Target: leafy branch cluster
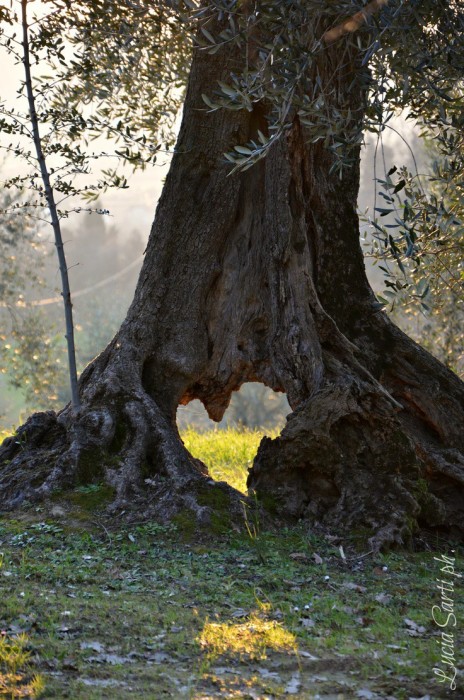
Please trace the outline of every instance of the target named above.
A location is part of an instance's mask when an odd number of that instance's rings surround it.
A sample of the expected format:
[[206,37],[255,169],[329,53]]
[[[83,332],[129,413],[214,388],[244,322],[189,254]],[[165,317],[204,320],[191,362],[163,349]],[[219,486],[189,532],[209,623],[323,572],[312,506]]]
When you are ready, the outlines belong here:
[[[462,121],[462,102],[450,95],[462,75],[463,47],[462,33],[463,13],[457,2],[404,0],[391,0],[370,16],[353,34],[343,37],[344,51],[334,52],[324,39],[330,30],[370,4],[367,0],[290,0],[284,3],[273,0],[216,0],[200,3],[195,0],[99,0],[93,3],[49,0],[44,4],[48,11],[37,23],[37,30],[32,39],[33,54],[46,60],[51,69],[41,82],[41,121],[51,125],[46,140],[49,152],[62,155],[73,166],[55,176],[64,197],[77,194],[93,200],[109,185],[125,187],[125,178],[114,168],[105,169],[96,185],[79,188],[74,183],[76,174],[89,174],[91,162],[103,153],[90,153],[84,147],[103,134],[116,144],[114,152],[104,154],[141,168],[155,160],[160,147],[173,145],[173,124],[181,104],[190,61],[192,43],[212,54],[232,45],[245,56],[244,66],[203,96],[208,109],[252,109],[259,103],[265,103],[269,126],[245,144],[238,144],[225,157],[240,170],[262,158],[298,116],[306,131],[308,141],[321,141],[334,153],[334,169],[342,171],[356,155],[352,153],[362,139],[362,130],[382,131],[395,110],[408,106],[411,116],[428,128],[443,132],[451,119]],[[339,80],[352,80],[352,90],[361,89],[366,101],[354,115],[351,105],[340,102]],[[11,117],[8,129],[22,129]],[[5,40],[11,52],[15,50],[14,39]]]
[[[378,181],[382,188],[379,194],[383,199],[383,205],[375,208],[381,219],[370,220],[373,230],[373,244],[371,252],[374,258],[383,263],[380,267],[385,275],[386,290],[380,298],[381,302],[387,304],[413,303],[418,302],[424,311],[430,311],[429,300],[437,307],[449,291],[461,305],[464,300],[464,267],[463,263],[464,241],[464,199],[461,184],[447,187],[454,174],[448,170],[449,163],[439,164],[436,160],[433,165],[434,177],[429,177],[429,188],[425,190],[421,178],[411,173],[404,167],[398,170],[395,165],[388,173],[386,179]],[[380,223],[382,217],[387,217],[391,223]]]
[[[259,102],[267,104],[269,132],[238,146],[225,157],[239,169],[244,169],[264,156],[273,143],[288,129],[296,115],[305,127],[308,142],[322,141],[334,154],[334,169],[341,170],[351,162],[353,148],[360,144],[363,129],[380,133],[397,110],[408,108],[412,117],[429,130],[433,128],[441,133],[449,126],[452,111],[454,128],[462,127],[462,97],[451,95],[463,73],[463,38],[464,14],[458,3],[432,0],[392,0],[382,4],[378,12],[368,12],[372,2],[364,1],[327,2],[323,0],[293,0],[283,3],[272,0],[237,2],[218,0],[197,7],[189,0],[190,20],[200,24],[195,39],[200,48],[213,54],[228,44],[237,45],[246,56],[244,68],[216,86],[203,99],[209,109],[251,109]],[[345,50],[333,52],[328,37],[359,10],[364,10],[364,21],[335,44],[343,44]],[[350,89],[364,91],[364,103],[357,114],[353,114],[350,105],[340,103],[339,78],[352,82]]]
[[[279,3],[274,0],[265,0],[255,3],[240,3],[216,2],[191,13],[201,23],[195,42],[203,50],[214,53],[227,44],[236,45],[246,57],[242,72],[231,73],[228,83],[219,82],[211,94],[202,96],[206,106],[212,111],[223,108],[232,110],[243,109],[252,111],[257,104],[265,104],[268,123],[266,133],[260,132],[246,144],[240,144],[224,156],[238,169],[245,170],[264,157],[273,145],[291,126],[296,116],[304,127],[308,142],[323,141],[325,146],[334,153],[334,169],[340,170],[351,161],[353,147],[359,145],[362,137],[359,115],[352,112],[352,105],[341,98],[340,81],[348,81],[355,92],[364,85],[367,78],[365,70],[355,74],[352,69],[354,57],[352,46],[347,44],[341,60],[342,65],[333,65],[332,54],[324,42],[324,32],[349,8],[352,12],[352,3],[294,0],[287,3]],[[356,54],[360,50],[356,43]]]
[[18,196],[7,192],[2,192],[0,201],[1,209],[11,212],[1,216],[0,235],[0,268],[2,272],[0,280],[0,300],[3,308],[12,308],[17,301],[22,299],[22,293],[28,284],[38,284],[40,280],[40,269],[42,265],[43,249],[36,235],[36,228],[29,222],[24,221],[14,213],[18,205]]
[[[246,58],[204,98],[206,109],[254,110],[258,104],[266,107],[267,127],[225,155],[235,169],[245,170],[265,155],[298,117],[309,142],[322,142],[333,154],[333,168],[341,174],[355,157],[365,129],[381,135],[395,111],[407,109],[409,116],[421,125],[424,135],[435,142],[440,152],[433,179],[425,182],[403,168],[389,174],[381,184],[384,203],[371,222],[386,275],[385,303],[418,302],[425,310],[435,298],[462,300],[463,273],[457,258],[462,255],[464,120],[462,81],[464,70],[464,12],[456,0],[390,0],[368,15],[356,31],[346,33],[333,45],[325,39],[330,31],[370,5],[369,0],[206,0],[200,3],[196,0],[46,0],[29,28],[38,121],[42,128],[42,146],[49,168],[60,220],[72,211],[91,210],[101,193],[111,186],[127,187],[127,179],[118,164],[129,163],[135,170],[154,163],[161,149],[172,147],[175,119],[182,103],[193,45],[212,54],[230,48]],[[45,193],[32,143],[29,107],[17,108],[0,101],[0,132],[5,137],[0,145],[4,152],[27,162],[29,172],[9,178],[3,185],[16,193],[2,203],[2,213],[12,221],[17,213],[27,211],[36,219],[44,219]],[[0,43],[16,62],[23,62],[23,46],[17,32],[19,2],[0,3]],[[89,185],[88,177],[102,157],[112,165],[101,168],[96,181]],[[359,109],[340,96],[359,92]],[[18,262],[5,262],[5,269],[13,275]],[[385,225],[382,214],[387,210],[395,219]],[[106,137],[114,146],[102,148],[100,137]],[[24,83],[18,93],[24,96]],[[29,235],[19,230],[14,235]]]
[[[419,125],[423,137],[435,144],[434,176],[421,178],[404,168],[393,168],[379,183],[384,202],[370,221],[374,243],[371,252],[381,263],[387,289],[380,301],[391,310],[398,305],[419,306],[425,311],[454,302],[461,309],[464,295],[462,262],[464,209],[463,204],[464,105],[462,77],[464,73],[464,13],[458,2],[398,0],[382,3],[380,11],[364,14],[364,21],[352,35],[342,39],[346,45],[337,63],[331,64],[331,48],[323,40],[359,9],[370,10],[370,2],[326,2],[293,0],[287,3],[265,0],[252,3],[213,2],[190,13],[201,22],[196,41],[202,50],[214,53],[227,43],[235,43],[246,54],[246,66],[240,74],[231,74],[228,83],[220,82],[212,94],[202,96],[209,109],[252,109],[259,101],[268,105],[268,133],[259,132],[248,143],[236,145],[225,157],[237,169],[244,170],[263,157],[296,117],[304,127],[308,143],[321,140],[334,155],[333,169],[343,174],[343,167],[349,165],[353,147],[360,143],[364,129],[381,137],[395,113],[404,112]],[[363,118],[341,104],[336,82],[341,74],[352,81],[349,90],[364,90]],[[344,70],[343,64],[355,61],[357,73],[355,79]]]
[[[381,301],[392,306],[419,306],[425,312],[453,303],[461,309],[464,296],[462,257],[464,242],[464,99],[463,86],[464,64],[464,13],[458,2],[406,2],[401,9],[402,28],[398,27],[395,34],[385,31],[395,12],[395,3],[389,3],[378,19],[380,37],[376,39],[369,56],[369,63],[376,95],[369,103],[367,128],[381,135],[395,111],[406,110],[407,117],[419,125],[422,137],[433,145],[433,174],[421,177],[403,168],[393,168],[380,183],[384,204],[376,209],[377,217],[371,221],[374,241],[374,256],[384,261],[386,290]],[[388,217],[389,223],[382,223],[382,217]]]
[[433,157],[432,172],[427,176],[414,175],[405,168],[397,169],[393,167],[381,183],[382,190],[379,194],[383,200],[382,205],[375,208],[379,218],[370,221],[373,242],[367,244],[371,255],[378,263],[384,274],[385,290],[377,297],[393,316],[395,320],[407,333],[458,374],[464,377],[464,197],[462,173],[462,147],[453,136],[447,143],[456,145],[456,149],[445,156],[436,141],[430,143],[429,148]]

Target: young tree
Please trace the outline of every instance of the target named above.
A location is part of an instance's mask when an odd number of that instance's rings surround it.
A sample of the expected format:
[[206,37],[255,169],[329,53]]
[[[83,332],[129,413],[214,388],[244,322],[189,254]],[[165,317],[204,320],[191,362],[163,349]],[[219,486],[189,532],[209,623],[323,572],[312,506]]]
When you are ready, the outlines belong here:
[[[5,46],[8,52],[12,54],[24,65],[24,81],[20,90],[24,90],[26,96],[28,108],[27,116],[13,111],[8,114],[8,121],[3,118],[0,123],[0,131],[30,138],[35,156],[18,145],[9,144],[8,150],[14,152],[16,156],[22,156],[28,164],[35,161],[35,172],[31,179],[31,191],[38,190],[45,200],[53,230],[61,278],[67,341],[69,378],[71,390],[71,399],[74,410],[79,407],[79,396],[77,386],[77,376],[74,339],[74,326],[68,272],[61,231],[60,217],[51,181],[49,164],[44,151],[43,138],[40,133],[40,120],[37,112],[36,95],[32,84],[31,65],[33,58],[31,54],[31,41],[28,12],[28,0],[20,0],[20,21],[22,36],[22,42],[15,42],[15,35],[6,40]],[[0,18],[4,21],[12,21],[12,17],[4,7],[0,6]],[[21,49],[19,53],[15,49],[13,44],[19,43]],[[40,176],[40,184],[38,187],[34,180]],[[17,187],[21,177],[13,179]],[[6,187],[11,186],[13,182],[6,182]]]
[[[207,479],[207,469],[185,450],[174,421],[178,405],[199,397],[214,420],[222,418],[232,392],[248,381],[257,381],[286,394],[293,411],[280,437],[262,441],[247,483],[263,499],[271,498],[279,514],[321,523],[336,530],[357,529],[370,536],[373,547],[406,540],[417,526],[462,530],[464,509],[464,386],[458,378],[390,323],[367,284],[360,244],[356,204],[359,181],[359,151],[363,128],[382,128],[382,110],[408,103],[416,114],[441,128],[439,110],[446,110],[446,85],[460,73],[462,57],[454,29],[463,16],[456,3],[372,2],[218,2],[198,8],[189,0],[202,45],[194,48],[177,145],[153,226],[134,299],[117,336],[83,373],[79,382],[81,409],[35,414],[1,449],[0,491],[6,508],[82,481],[106,479],[117,491],[114,508],[133,503],[164,519],[187,507],[201,524],[210,518],[208,489],[222,488],[234,509],[236,493]],[[456,110],[444,115],[454,130],[461,129]],[[129,3],[143,11],[149,4]]]

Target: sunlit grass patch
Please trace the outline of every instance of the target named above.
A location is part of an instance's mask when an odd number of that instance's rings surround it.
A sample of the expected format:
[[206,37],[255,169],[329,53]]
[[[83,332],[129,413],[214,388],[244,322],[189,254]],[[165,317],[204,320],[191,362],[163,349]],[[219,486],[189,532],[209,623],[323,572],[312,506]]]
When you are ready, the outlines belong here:
[[261,430],[237,429],[230,428],[223,430],[215,430],[199,433],[191,427],[181,433],[185,445],[191,454],[206,464],[213,479],[227,482],[239,491],[246,492],[246,482],[248,470],[252,463],[264,434]]
[[4,634],[0,635],[0,697],[17,698],[38,698],[44,688],[44,683],[40,676],[30,674],[28,664],[31,652],[27,650],[28,641],[28,637],[24,634],[13,637],[8,637]]
[[295,635],[288,631],[278,622],[264,619],[254,612],[246,622],[206,622],[201,633],[197,639],[200,645],[207,654],[213,658],[223,655],[231,655],[252,660],[265,659],[268,651],[281,652],[288,652],[297,653],[297,641]]

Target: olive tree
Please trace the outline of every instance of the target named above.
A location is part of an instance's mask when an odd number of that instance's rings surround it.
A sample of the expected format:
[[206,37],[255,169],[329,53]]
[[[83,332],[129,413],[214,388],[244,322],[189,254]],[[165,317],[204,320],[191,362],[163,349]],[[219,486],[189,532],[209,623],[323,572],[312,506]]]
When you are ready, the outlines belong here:
[[[212,419],[220,421],[233,393],[245,382],[254,381],[286,394],[292,411],[279,438],[263,439],[248,478],[248,485],[282,517],[301,518],[341,531],[355,528],[368,536],[373,547],[406,540],[417,527],[462,530],[464,506],[464,387],[459,378],[404,334],[389,319],[368,285],[360,246],[357,208],[360,150],[364,129],[380,130],[394,110],[405,106],[427,129],[462,138],[462,97],[454,92],[462,74],[462,12],[457,3],[372,0],[368,3],[324,0],[187,2],[181,9],[174,3],[123,2],[71,3],[61,1],[49,26],[50,34],[70,24],[77,53],[63,97],[72,108],[99,95],[105,118],[143,118],[145,85],[151,95],[163,90],[149,61],[160,62],[161,84],[171,67],[189,65],[181,125],[170,170],[157,209],[135,295],[121,328],[105,350],[84,370],[79,381],[80,408],[36,414],[0,449],[0,488],[4,508],[40,498],[83,481],[106,481],[115,488],[114,510],[134,505],[152,517],[167,518],[186,509],[198,523],[209,523],[214,489],[219,489],[232,512],[239,512],[239,493],[208,478],[207,468],[185,449],[175,423],[177,406],[200,398]],[[155,126],[163,121],[153,105]],[[172,61],[164,59],[172,45]]]

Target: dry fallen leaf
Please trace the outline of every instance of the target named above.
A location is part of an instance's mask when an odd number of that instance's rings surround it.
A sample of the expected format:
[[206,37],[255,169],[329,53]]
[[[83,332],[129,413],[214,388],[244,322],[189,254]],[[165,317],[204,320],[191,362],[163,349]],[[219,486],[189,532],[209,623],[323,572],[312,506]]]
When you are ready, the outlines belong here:
[[416,622],[408,618],[404,618],[404,623],[408,628],[407,633],[411,636],[421,636],[426,632],[426,628],[417,624]]
[[134,660],[126,656],[126,657],[115,654],[107,653],[102,653],[95,656],[89,657],[85,660],[90,663],[101,663],[113,665],[126,664],[130,663],[134,663]]
[[298,656],[300,656],[314,661],[319,660],[319,657],[317,657],[306,651],[298,651]]
[[368,627],[373,621],[371,618],[370,618],[362,616],[355,618],[355,622],[360,625],[364,627]]
[[367,588],[365,587],[352,582],[346,582],[341,585],[345,588],[363,593],[367,591]]
[[379,697],[374,693],[368,689],[359,689],[361,690],[357,691],[356,695],[358,698],[362,698],[364,700],[376,700],[374,699]]
[[280,683],[282,682],[281,678],[277,672],[269,671],[269,669],[263,668],[258,668],[258,673],[265,679],[273,680],[276,682]]
[[385,605],[391,602],[392,598],[392,595],[388,594],[386,594],[382,592],[376,596],[375,595],[375,600],[380,603]]
[[237,675],[241,675],[241,671],[231,667],[212,667],[211,670],[212,673],[217,675],[230,674]]
[[289,555],[291,559],[296,560],[304,561],[308,561],[308,556],[304,553],[298,552],[294,552],[296,553],[292,553]]
[[313,619],[307,618],[300,618],[300,620],[299,621],[302,626],[306,628],[311,628],[315,626],[316,624]]
[[89,642],[81,642],[80,647],[81,650],[85,650],[88,649],[94,651],[98,653],[102,653],[104,651],[104,647],[100,642],[96,641],[91,641]]

